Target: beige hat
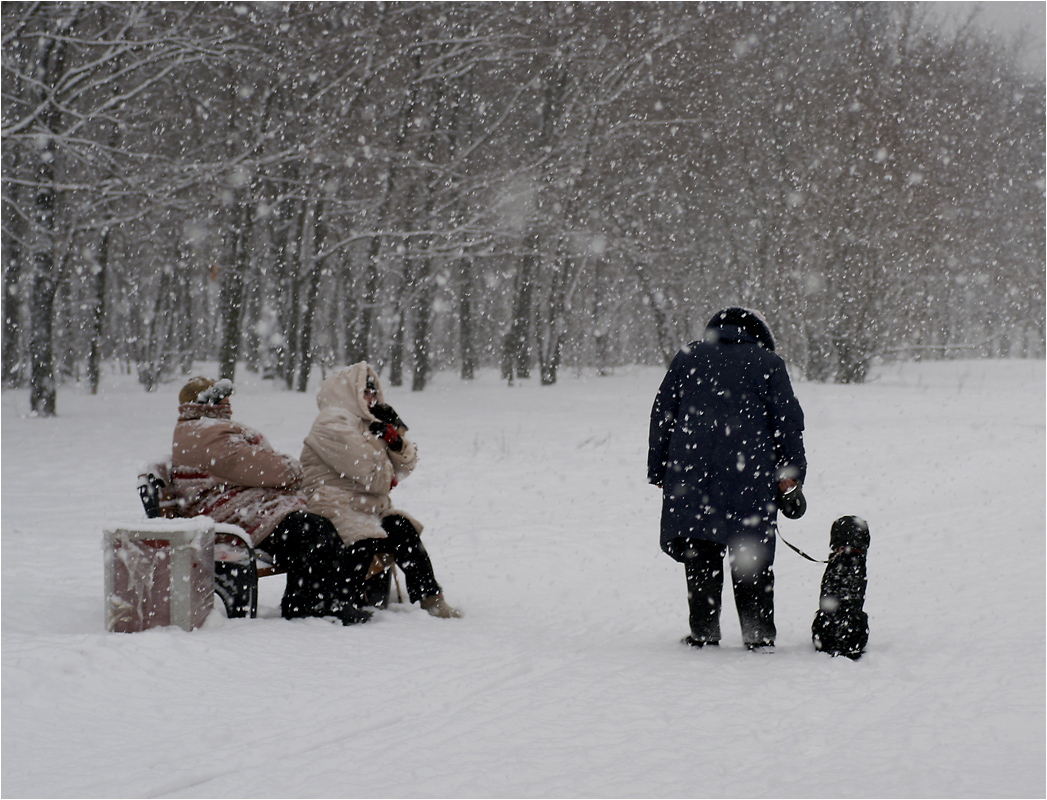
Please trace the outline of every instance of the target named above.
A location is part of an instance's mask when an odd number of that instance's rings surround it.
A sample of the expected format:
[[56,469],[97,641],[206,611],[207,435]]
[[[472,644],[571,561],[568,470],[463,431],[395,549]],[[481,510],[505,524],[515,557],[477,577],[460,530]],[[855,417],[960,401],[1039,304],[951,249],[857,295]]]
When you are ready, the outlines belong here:
[[182,388],[179,394],[179,404],[192,403],[197,401],[197,399],[202,392],[214,385],[215,381],[209,378],[201,376],[197,376],[190,379]]

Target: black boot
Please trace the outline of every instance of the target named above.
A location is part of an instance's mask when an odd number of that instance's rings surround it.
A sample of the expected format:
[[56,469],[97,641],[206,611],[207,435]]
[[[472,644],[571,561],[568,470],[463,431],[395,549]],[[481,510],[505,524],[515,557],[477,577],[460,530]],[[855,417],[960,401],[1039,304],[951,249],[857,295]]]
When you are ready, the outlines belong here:
[[321,617],[329,615],[331,611],[329,605],[325,600],[306,593],[285,592],[281,602],[281,616],[285,619],[294,619],[310,617]]
[[372,617],[372,611],[358,608],[350,604],[340,606],[333,611],[333,615],[339,619],[344,626],[367,623]]
[[748,650],[763,652],[772,652],[776,636],[776,629],[774,621],[774,608],[773,539],[752,537],[732,544],[730,559],[734,597],[741,625],[743,642]]
[[688,593],[690,635],[683,640],[691,646],[718,645],[721,636],[720,625],[720,615],[726,548],[712,542],[696,541],[691,543],[691,557],[684,562]]
[[708,645],[718,647],[719,645],[719,641],[706,641],[696,638],[692,635],[689,635],[681,639],[681,643],[695,648],[701,648]]

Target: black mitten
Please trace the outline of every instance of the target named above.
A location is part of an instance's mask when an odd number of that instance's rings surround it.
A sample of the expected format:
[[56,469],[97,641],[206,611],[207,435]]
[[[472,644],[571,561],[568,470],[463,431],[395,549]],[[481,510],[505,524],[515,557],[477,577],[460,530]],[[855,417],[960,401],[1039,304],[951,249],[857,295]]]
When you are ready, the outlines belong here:
[[390,423],[380,421],[370,422],[369,428],[372,433],[385,441],[391,450],[398,453],[403,447],[403,439],[396,427]]
[[408,427],[390,405],[382,403],[375,403],[370,409],[372,415],[382,422],[390,424],[400,430],[401,435],[408,430]]
[[802,492],[802,483],[797,482],[793,488],[784,493],[778,488],[776,502],[779,510],[786,517],[790,519],[798,519],[802,517],[806,511],[807,507],[806,500]]

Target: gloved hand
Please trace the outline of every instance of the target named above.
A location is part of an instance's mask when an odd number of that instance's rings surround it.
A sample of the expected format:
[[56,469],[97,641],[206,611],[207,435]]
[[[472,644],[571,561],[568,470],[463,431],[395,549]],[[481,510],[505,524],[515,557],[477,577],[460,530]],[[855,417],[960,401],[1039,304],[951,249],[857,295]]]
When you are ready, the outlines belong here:
[[[783,480],[778,486],[776,503],[780,512],[788,519],[798,519],[806,513],[807,503],[802,491],[802,482],[791,480],[787,481]],[[782,484],[792,483],[791,487],[786,490],[782,490]]]
[[371,413],[379,420],[385,423],[391,424],[398,429],[401,435],[408,430],[408,427],[390,405],[382,403],[375,403],[370,409]]
[[398,453],[403,447],[403,439],[396,426],[390,423],[381,421],[374,421],[368,426],[371,432],[385,441],[391,450]]

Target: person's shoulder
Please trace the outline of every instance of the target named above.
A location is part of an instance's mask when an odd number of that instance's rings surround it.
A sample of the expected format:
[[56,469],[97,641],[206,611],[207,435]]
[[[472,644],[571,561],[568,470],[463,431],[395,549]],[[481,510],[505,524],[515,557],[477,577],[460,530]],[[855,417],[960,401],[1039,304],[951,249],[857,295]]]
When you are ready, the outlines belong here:
[[334,426],[355,428],[360,426],[361,418],[353,413],[349,410],[338,406],[329,406],[320,410],[314,421],[313,428]]
[[679,350],[674,358],[674,362],[685,362],[700,357],[713,347],[712,343],[702,340],[695,340],[685,345]]
[[756,348],[761,352],[763,360],[771,364],[778,368],[785,369],[786,363],[782,357],[777,352],[761,347]]
[[788,378],[788,369],[785,361],[780,355],[773,351],[757,346],[755,349],[759,352],[758,359],[755,363],[769,380],[774,376]]
[[198,435],[203,433],[214,434],[233,432],[239,432],[245,427],[231,420],[211,417],[196,417],[188,419],[179,420],[176,426],[176,431],[191,431]]

